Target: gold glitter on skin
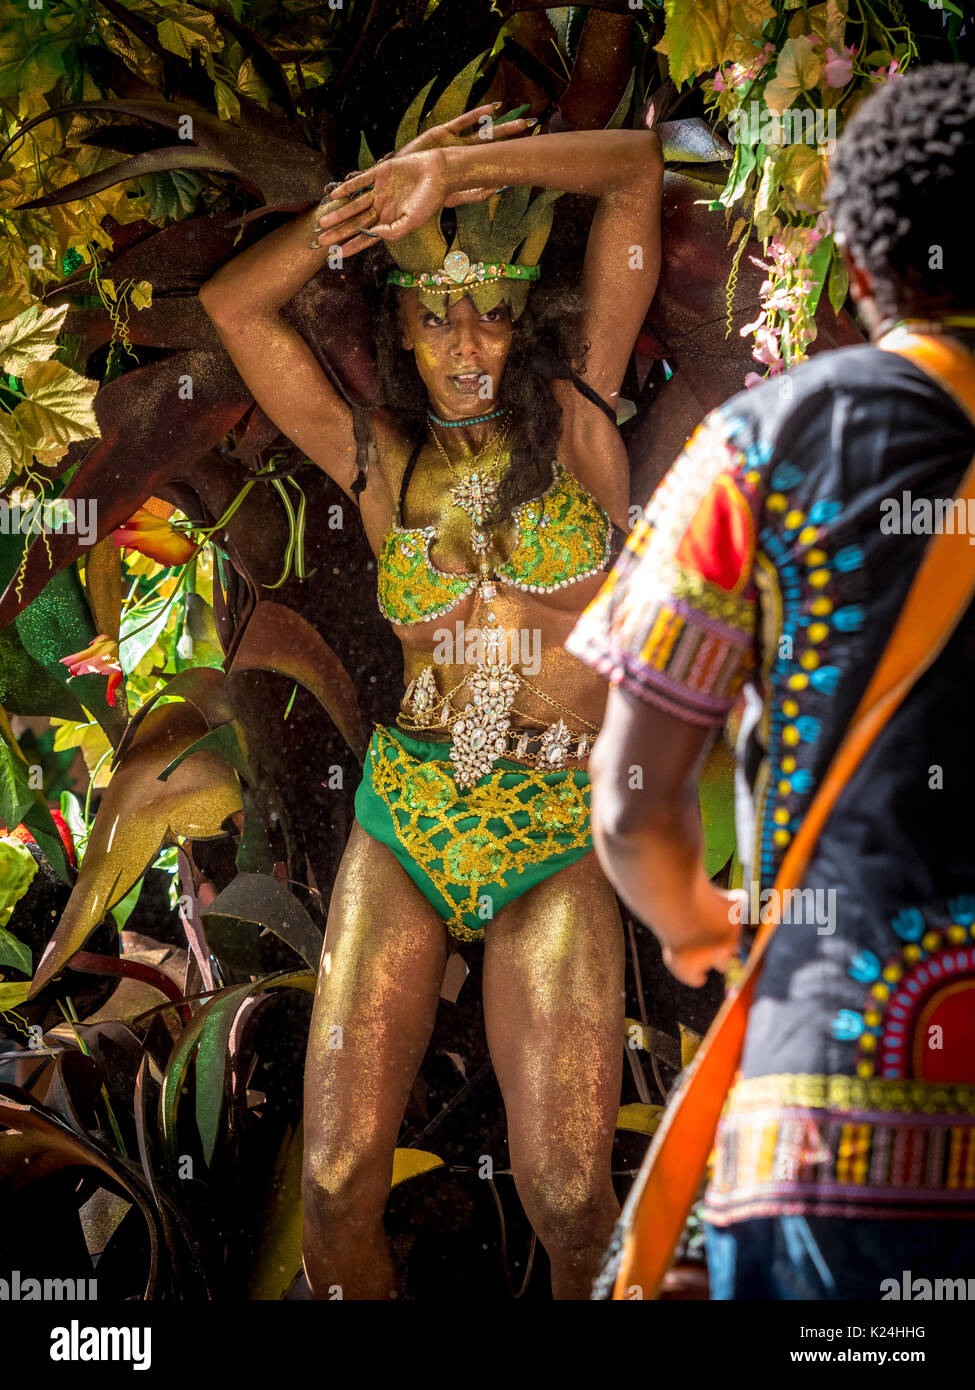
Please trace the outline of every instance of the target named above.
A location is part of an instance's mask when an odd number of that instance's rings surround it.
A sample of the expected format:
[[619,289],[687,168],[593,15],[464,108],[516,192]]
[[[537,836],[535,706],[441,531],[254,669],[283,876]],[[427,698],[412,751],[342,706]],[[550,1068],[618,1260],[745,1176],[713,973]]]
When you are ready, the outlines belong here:
[[624,1019],[624,952],[622,928],[614,893],[599,868],[594,854],[588,854],[509,904],[486,930],[483,984],[485,1023],[491,1057],[505,1103],[511,1161],[518,1193],[532,1225],[550,1256],[555,1299],[588,1299],[619,1210],[610,1175],[610,1159],[620,1097]]
[[304,1082],[305,1157],[303,1174],[305,1270],[313,1295],[327,1300],[330,1288],[341,1286],[344,1299],[383,1299],[394,1296],[393,1271],[381,1219],[389,1192],[395,1143],[409,1094],[432,1032],[447,953],[447,935],[442,921],[391,853],[355,824],[334,887],[312,1018]]

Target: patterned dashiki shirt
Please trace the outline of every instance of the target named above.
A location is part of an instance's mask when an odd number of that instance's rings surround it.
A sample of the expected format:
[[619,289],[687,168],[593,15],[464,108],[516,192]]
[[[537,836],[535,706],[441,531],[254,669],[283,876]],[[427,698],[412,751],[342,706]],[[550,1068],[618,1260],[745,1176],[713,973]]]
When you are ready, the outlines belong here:
[[[567,648],[618,686],[681,720],[717,728],[743,699],[736,812],[745,886],[760,904],[884,648],[938,515],[937,501],[950,502],[975,449],[975,426],[945,392],[910,361],[867,344],[819,355],[780,379],[737,395],[703,421],[654,495],[605,585],[572,632]],[[975,612],[971,609],[944,650],[894,716],[837,802],[811,861],[800,896],[784,907],[751,1008],[741,1068],[720,1128],[704,1215],[718,1226],[757,1216],[972,1217],[975,1210]]]

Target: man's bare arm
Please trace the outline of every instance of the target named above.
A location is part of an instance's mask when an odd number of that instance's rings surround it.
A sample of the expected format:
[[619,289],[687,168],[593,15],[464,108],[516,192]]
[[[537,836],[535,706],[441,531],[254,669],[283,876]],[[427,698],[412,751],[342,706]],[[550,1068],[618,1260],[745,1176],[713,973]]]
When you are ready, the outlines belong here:
[[741,930],[731,909],[736,899],[712,886],[705,873],[697,781],[712,731],[675,718],[617,687],[610,691],[602,729],[590,760],[593,840],[599,860],[620,896],[654,932],[662,946],[666,965],[684,984],[703,985],[709,970],[727,968]]

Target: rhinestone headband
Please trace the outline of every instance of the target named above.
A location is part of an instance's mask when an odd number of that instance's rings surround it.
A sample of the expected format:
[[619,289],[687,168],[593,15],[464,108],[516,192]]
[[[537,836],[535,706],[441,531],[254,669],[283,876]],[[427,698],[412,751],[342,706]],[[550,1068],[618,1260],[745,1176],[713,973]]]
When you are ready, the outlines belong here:
[[387,283],[409,288],[423,288],[437,292],[449,293],[462,286],[494,282],[501,279],[539,280],[541,272],[538,265],[523,265],[503,262],[497,263],[471,262],[464,251],[451,251],[445,256],[442,268],[437,270],[417,272],[390,269],[387,275]]

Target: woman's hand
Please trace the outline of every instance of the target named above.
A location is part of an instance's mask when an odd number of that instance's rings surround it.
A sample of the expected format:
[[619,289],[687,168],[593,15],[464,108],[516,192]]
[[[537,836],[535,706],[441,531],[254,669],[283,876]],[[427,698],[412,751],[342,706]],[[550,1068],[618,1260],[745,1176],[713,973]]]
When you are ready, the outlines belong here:
[[[498,190],[492,187],[477,187],[451,192],[447,189],[444,163],[439,151],[452,146],[476,145],[522,136],[537,123],[532,117],[495,124],[489,117],[502,103],[495,103],[474,109],[422,133],[395,154],[386,156],[370,169],[349,177],[334,190],[321,218],[317,244],[322,247],[340,246],[344,257],[352,255],[378,240],[399,241],[443,208],[485,200]],[[475,122],[479,122],[477,131],[468,131]]]
[[[345,181],[343,188],[346,202],[320,219],[319,244],[334,244],[347,229],[365,231],[366,242],[379,238],[389,241],[398,241],[423,224],[443,208],[448,193],[442,150],[432,149],[395,157]],[[344,254],[351,253],[351,245],[343,247]],[[363,239],[360,235],[352,244]]]
[[[386,155],[381,162],[411,153],[460,145],[476,145],[484,141],[498,141],[522,134],[537,124],[536,118],[524,118],[497,123],[492,120],[493,115],[503,103],[499,101],[475,108],[449,121],[432,127],[409,142],[393,155]],[[480,123],[477,130],[471,132],[468,128],[476,122]]]

